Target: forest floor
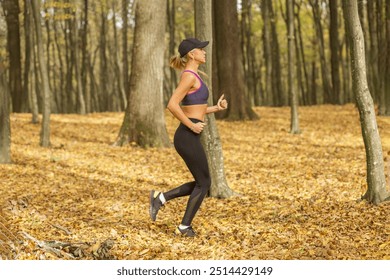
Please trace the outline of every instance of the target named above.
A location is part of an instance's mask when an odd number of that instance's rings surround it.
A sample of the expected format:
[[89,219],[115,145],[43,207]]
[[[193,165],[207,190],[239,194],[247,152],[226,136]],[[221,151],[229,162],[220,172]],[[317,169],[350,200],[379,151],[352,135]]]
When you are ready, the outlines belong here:
[[[289,108],[254,108],[261,117],[258,121],[233,122],[217,121],[223,147],[225,170],[228,184],[238,195],[226,199],[206,198],[193,222],[197,237],[191,238],[176,237],[173,233],[185,210],[186,197],[171,201],[160,211],[156,222],[151,222],[148,212],[149,191],[153,189],[165,191],[192,179],[184,164],[173,148],[155,149],[143,149],[133,145],[115,147],[111,145],[117,136],[123,117],[123,113],[98,113],[86,115],[51,115],[51,148],[39,147],[40,125],[31,123],[31,114],[12,114],[12,165],[0,165],[0,258],[23,259],[85,259],[102,258],[139,260],[150,259],[305,259],[390,259],[390,202],[374,206],[358,199],[366,192],[366,172],[365,153],[361,132],[358,111],[353,105],[323,106],[299,108],[301,135],[289,134]],[[377,117],[384,152],[387,181],[389,187],[390,165],[390,118]],[[166,118],[170,140],[178,123],[168,112]]]

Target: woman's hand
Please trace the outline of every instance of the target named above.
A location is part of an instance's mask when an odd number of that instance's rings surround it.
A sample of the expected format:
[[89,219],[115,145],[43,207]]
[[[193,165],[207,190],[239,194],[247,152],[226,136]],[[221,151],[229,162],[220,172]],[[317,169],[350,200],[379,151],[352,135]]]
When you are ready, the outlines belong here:
[[199,134],[203,131],[204,127],[206,124],[202,122],[197,122],[199,123],[193,123],[193,124],[190,129],[194,132],[194,133]]
[[228,106],[228,102],[227,101],[224,97],[224,94],[222,94],[222,95],[219,99],[217,103],[217,106],[219,111],[224,110],[226,110]]

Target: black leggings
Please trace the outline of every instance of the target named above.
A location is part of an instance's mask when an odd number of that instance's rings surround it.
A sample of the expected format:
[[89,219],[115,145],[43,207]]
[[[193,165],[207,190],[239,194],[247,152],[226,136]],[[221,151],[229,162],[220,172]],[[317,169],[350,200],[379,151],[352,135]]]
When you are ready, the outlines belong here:
[[[179,197],[190,195],[185,213],[181,224],[189,226],[192,221],[211,185],[211,181],[209,171],[206,155],[200,141],[200,135],[193,132],[181,122],[175,133],[174,138],[174,145],[177,152],[182,157],[193,176],[196,181],[188,182],[163,194],[166,200],[167,201]],[[189,118],[194,123],[201,122],[200,120]]]

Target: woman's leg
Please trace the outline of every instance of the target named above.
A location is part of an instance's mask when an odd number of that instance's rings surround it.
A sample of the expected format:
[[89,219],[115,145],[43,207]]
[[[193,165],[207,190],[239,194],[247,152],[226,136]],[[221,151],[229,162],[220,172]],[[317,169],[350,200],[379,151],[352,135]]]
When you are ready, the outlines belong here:
[[[190,186],[193,187],[188,201],[186,210],[182,221],[182,225],[190,226],[193,219],[199,208],[211,185],[211,180],[208,167],[207,158],[200,140],[200,135],[194,133],[183,125],[180,126],[175,135],[174,142],[176,150],[183,159],[195,179],[195,184]],[[189,192],[190,190],[189,185],[187,185],[186,191]]]

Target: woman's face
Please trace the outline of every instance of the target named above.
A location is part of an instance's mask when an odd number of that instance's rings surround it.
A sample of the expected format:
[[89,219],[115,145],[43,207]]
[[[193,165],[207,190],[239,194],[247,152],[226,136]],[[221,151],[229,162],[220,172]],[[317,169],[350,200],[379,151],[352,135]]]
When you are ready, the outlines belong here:
[[202,48],[197,48],[192,51],[192,52],[194,60],[195,60],[201,63],[202,64],[206,62],[206,51]]

